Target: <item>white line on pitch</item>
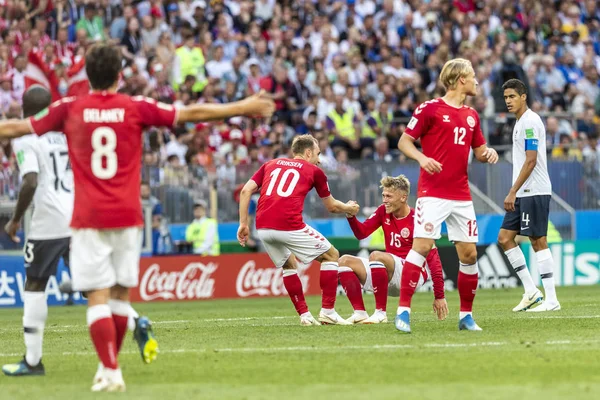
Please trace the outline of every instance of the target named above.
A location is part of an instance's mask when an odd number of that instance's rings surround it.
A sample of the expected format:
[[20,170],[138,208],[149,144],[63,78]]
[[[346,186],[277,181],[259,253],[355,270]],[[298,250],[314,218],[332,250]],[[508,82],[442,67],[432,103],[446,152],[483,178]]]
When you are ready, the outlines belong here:
[[[374,350],[381,351],[403,349],[436,348],[447,348],[449,349],[471,347],[493,347],[510,346],[517,347],[525,344],[513,342],[481,342],[479,343],[426,343],[417,345],[405,344],[363,345],[331,346],[303,346],[281,347],[215,348],[193,349],[167,349],[159,351],[161,354],[178,353],[204,353],[208,352],[223,353],[259,353],[282,352],[326,352],[352,350]],[[600,340],[585,340],[581,341],[565,340],[553,340],[551,341],[540,342],[541,345],[554,345],[598,343]],[[94,355],[97,353],[90,351],[75,352],[49,353],[49,355],[54,355],[59,354],[63,356],[83,356]],[[22,353],[0,353],[0,357],[15,357],[22,356]],[[122,354],[139,354],[135,351],[128,350],[120,353]]]

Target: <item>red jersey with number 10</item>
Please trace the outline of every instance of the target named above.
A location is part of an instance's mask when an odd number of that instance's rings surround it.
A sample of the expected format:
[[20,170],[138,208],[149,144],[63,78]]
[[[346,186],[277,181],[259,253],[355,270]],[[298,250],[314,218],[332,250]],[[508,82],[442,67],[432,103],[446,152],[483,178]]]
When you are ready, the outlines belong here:
[[404,132],[414,139],[421,139],[422,150],[424,155],[437,161],[442,164],[442,172],[430,174],[421,168],[418,186],[418,197],[433,197],[451,200],[470,201],[471,197],[468,181],[468,165],[470,149],[479,147],[486,144],[480,125],[480,120],[477,112],[472,107],[464,106],[457,108],[449,105],[440,98],[421,104],[415,111]]
[[308,193],[314,187],[321,198],[325,198],[331,195],[325,173],[318,167],[302,159],[288,159],[280,158],[264,163],[251,179],[260,187],[260,194],[256,214],[256,229],[272,229],[282,231],[291,231],[303,229],[305,225],[302,218],[304,202]]
[[172,126],[176,121],[176,110],[173,106],[160,103],[144,97],[131,97],[126,95],[103,92],[79,97],[69,97],[56,102],[46,109],[29,119],[33,132],[39,135],[52,131],[63,132],[67,138],[69,156],[73,173],[75,191],[74,196],[74,206],[71,224],[72,228],[113,229],[143,225],[140,192],[142,146],[142,130],[150,126]]

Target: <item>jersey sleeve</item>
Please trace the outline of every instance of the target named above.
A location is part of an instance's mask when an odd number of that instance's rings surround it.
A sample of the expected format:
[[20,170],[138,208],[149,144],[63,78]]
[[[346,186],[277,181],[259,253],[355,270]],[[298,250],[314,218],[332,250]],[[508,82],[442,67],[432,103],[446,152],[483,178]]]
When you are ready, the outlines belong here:
[[479,116],[477,112],[474,112],[475,118],[475,125],[473,134],[472,139],[471,147],[474,149],[486,144],[486,141],[483,134],[481,127],[480,120]]
[[66,119],[68,107],[68,101],[63,99],[53,103],[48,107],[37,114],[29,118],[33,133],[40,135],[53,131],[64,132],[63,126]]
[[435,299],[442,299],[445,297],[444,290],[445,292],[442,265],[437,248],[433,248],[429,253],[426,259],[431,275],[433,286],[434,295]]
[[251,178],[257,185],[260,188],[262,186],[264,177],[265,167],[266,164],[263,164],[254,174]]
[[177,110],[174,106],[160,102],[156,102],[155,100],[141,96],[137,97],[133,97],[132,99],[140,115],[144,127],[157,126],[157,127],[166,126],[174,126],[177,120]]
[[380,206],[370,217],[363,222],[361,222],[355,217],[348,218],[348,221],[351,228],[355,237],[359,240],[365,239],[381,226],[382,217],[385,212],[385,207]]
[[39,164],[35,150],[36,138],[35,136],[30,135],[13,141],[13,151],[16,157],[20,176],[22,178],[29,173],[39,173]]
[[325,198],[331,196],[329,185],[325,173],[319,168],[315,166],[314,181],[314,186],[320,198]]
[[430,111],[433,106],[429,102],[425,102],[420,105],[414,112],[404,132],[415,140],[419,139],[422,135],[426,133],[429,127],[430,119],[429,115]]
[[525,143],[525,151],[537,151],[540,137],[542,137],[543,130],[544,128],[542,124],[538,124],[534,122],[530,120],[525,122],[523,135]]

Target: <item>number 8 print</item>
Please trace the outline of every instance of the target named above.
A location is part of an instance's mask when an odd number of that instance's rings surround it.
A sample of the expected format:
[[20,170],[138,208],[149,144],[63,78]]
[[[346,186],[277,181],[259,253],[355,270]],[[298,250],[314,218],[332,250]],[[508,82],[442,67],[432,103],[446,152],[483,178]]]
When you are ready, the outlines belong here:
[[[113,129],[106,127],[99,127],[93,131],[91,139],[93,151],[91,158],[91,166],[92,172],[97,178],[106,180],[112,178],[116,175],[118,163],[117,162],[117,155],[115,151],[117,144],[117,137],[115,132]],[[105,160],[105,166],[103,166],[103,160]]]

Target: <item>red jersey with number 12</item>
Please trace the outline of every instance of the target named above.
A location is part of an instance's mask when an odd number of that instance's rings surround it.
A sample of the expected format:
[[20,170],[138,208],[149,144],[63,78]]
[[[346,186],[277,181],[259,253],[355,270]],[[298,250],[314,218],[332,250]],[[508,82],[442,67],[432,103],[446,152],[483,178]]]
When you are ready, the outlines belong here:
[[325,173],[318,167],[302,159],[288,159],[280,158],[264,163],[251,179],[260,187],[260,194],[256,214],[256,229],[272,229],[282,231],[291,231],[303,229],[305,225],[302,218],[303,207],[306,196],[314,186],[320,198],[325,198],[331,195]]
[[150,126],[172,126],[176,120],[176,110],[173,106],[160,103],[144,97],[131,97],[126,95],[103,92],[79,97],[69,97],[56,102],[46,109],[29,119],[33,131],[39,135],[52,131],[64,132],[67,138],[69,156],[73,172],[75,192],[74,197],[74,208],[71,223],[72,228],[113,229],[143,225],[140,192],[142,146],[142,130]]
[[418,186],[418,197],[433,197],[451,200],[470,201],[471,197],[468,180],[468,166],[470,149],[480,147],[486,143],[481,130],[478,113],[472,108],[464,105],[458,108],[449,105],[440,98],[421,104],[414,112],[404,132],[415,139],[421,139],[422,150],[424,155],[437,161],[442,164],[442,172],[430,174],[421,168]]

